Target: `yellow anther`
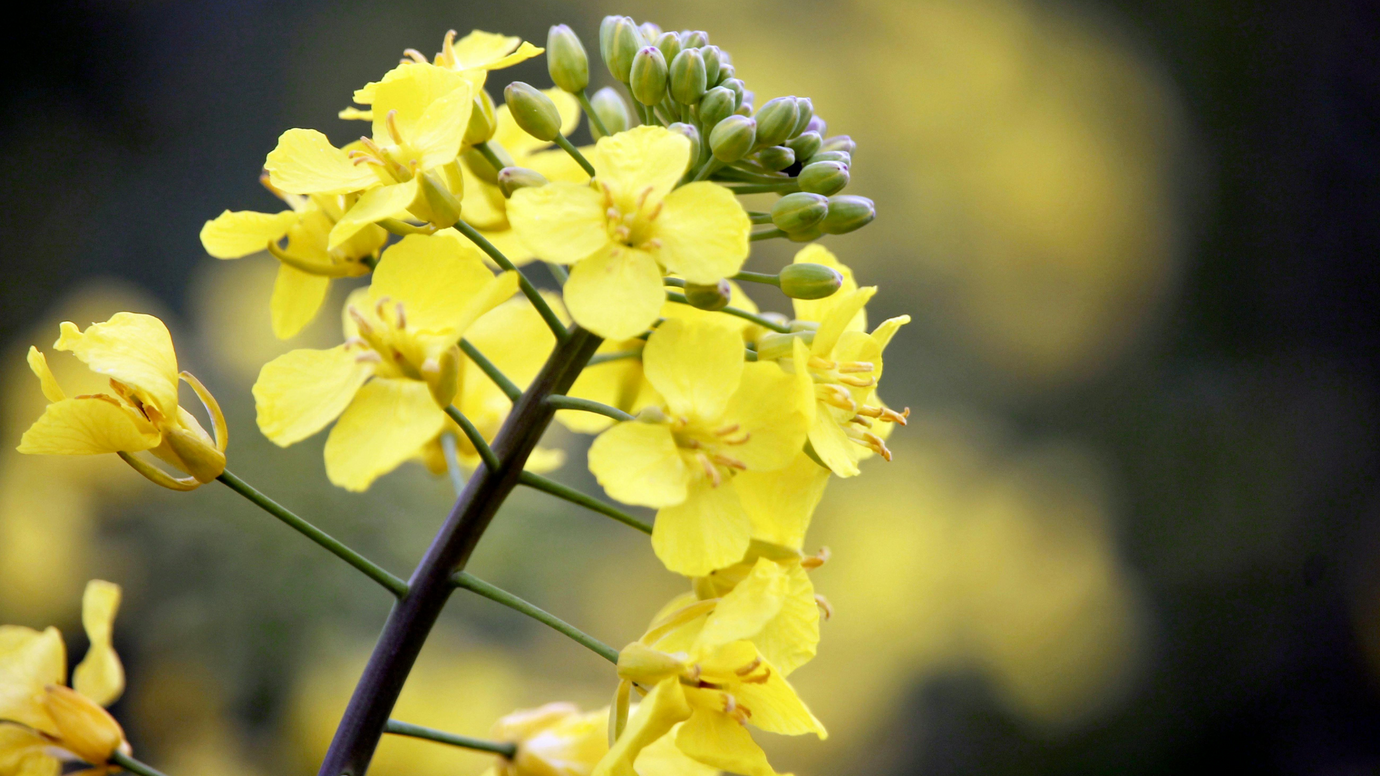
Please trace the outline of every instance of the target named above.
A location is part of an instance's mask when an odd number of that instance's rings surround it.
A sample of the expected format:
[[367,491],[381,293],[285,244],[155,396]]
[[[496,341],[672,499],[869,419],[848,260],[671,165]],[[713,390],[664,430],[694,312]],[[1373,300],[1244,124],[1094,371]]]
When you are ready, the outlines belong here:
[[814,597],[817,605],[823,614],[826,621],[831,619],[833,611],[832,606],[824,596],[820,594],[816,594]]
[[428,63],[427,57],[417,50],[412,48],[404,49],[404,56],[412,61],[412,62],[425,64]]
[[453,29],[447,31],[443,41],[443,57],[446,65],[453,67],[457,64],[454,52],[454,41],[458,33]]
[[831,552],[828,547],[822,547],[815,555],[806,557],[801,560],[801,567],[807,570],[811,570],[825,565],[831,557]]
[[376,317],[387,324],[387,319],[385,316],[384,311],[387,304],[392,299],[387,296],[383,296],[375,303],[375,309]]
[[690,666],[683,675],[683,678],[692,683],[697,683],[702,673],[702,667],[697,663]]
[[716,463],[731,469],[744,471],[748,468],[743,462],[720,454],[714,454],[711,459]]
[[718,470],[711,461],[710,458],[703,453],[697,453],[696,456],[702,467],[706,476],[710,479],[712,487],[717,487],[722,483],[722,479]]
[[741,680],[743,683],[750,684],[764,684],[770,679],[772,672],[770,667],[765,667],[762,674],[754,676],[743,676]]
[[401,330],[406,328],[406,318],[403,304],[400,300],[395,306],[397,318],[396,323],[397,328]]
[[360,334],[366,337],[372,333],[373,329],[364,314],[352,305],[347,307],[347,312],[355,323]]
[[910,407],[904,408],[900,413],[890,409],[871,405],[865,405],[857,410],[857,414],[905,426],[910,413]]
[[825,359],[819,356],[811,355],[806,365],[810,368],[824,370],[835,370],[839,365],[836,361]]
[[815,393],[817,399],[831,406],[854,413],[857,409],[857,404],[848,392],[840,386],[831,384],[815,385]]
[[726,436],[733,433],[738,430],[741,426],[735,423],[715,430],[713,433],[717,436]]
[[746,676],[750,674],[754,671],[761,665],[762,661],[761,657],[759,656],[749,663],[735,670],[735,674],[739,676]]
[[872,428],[872,421],[863,415],[859,414],[850,419],[849,421],[865,428]]
[[355,361],[358,363],[382,363],[382,356],[376,351],[371,349],[360,353],[355,356]]
[[844,374],[851,373],[865,373],[874,371],[875,365],[869,362],[842,362],[837,367],[837,371]]
[[839,382],[856,387],[871,387],[877,384],[876,377],[870,377],[862,378],[846,374],[842,374],[837,378]]
[[889,463],[892,459],[892,453],[881,438],[870,432],[862,432],[860,438],[850,436],[854,441],[872,450]]
[[386,126],[390,136],[396,144],[401,145],[404,143],[397,124],[397,110],[393,109],[388,111],[386,115]]

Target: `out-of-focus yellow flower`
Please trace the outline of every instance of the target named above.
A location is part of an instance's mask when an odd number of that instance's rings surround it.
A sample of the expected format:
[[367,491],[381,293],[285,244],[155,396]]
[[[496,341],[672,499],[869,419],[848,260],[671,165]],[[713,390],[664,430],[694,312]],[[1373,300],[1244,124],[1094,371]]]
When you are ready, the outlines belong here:
[[[574,705],[569,703],[552,703],[533,709],[520,710],[499,719],[490,734],[496,740],[517,744],[517,752],[512,761],[502,757],[486,776],[587,776],[609,749],[607,728],[609,720],[609,708],[583,713]],[[667,735],[642,750],[634,765],[639,776],[711,776],[718,770],[687,758],[674,746],[673,736]]]
[[813,402],[807,375],[801,370],[792,376],[772,362],[744,363],[742,338],[732,330],[710,324],[667,320],[650,336],[642,356],[646,377],[666,402],[643,413],[643,420],[617,424],[599,436],[589,450],[589,467],[609,495],[621,502],[659,508],[651,542],[659,559],[672,571],[697,577],[740,560],[748,548],[752,525],[739,499],[736,473],[755,470],[768,471],[786,466],[802,448]]
[[298,349],[266,363],[253,387],[259,428],[272,441],[283,447],[308,437],[339,417],[325,446],[326,472],[334,485],[362,492],[377,478],[413,456],[444,429],[448,419],[442,409],[454,400],[460,380],[459,340],[474,321],[515,293],[518,277],[510,271],[496,276],[481,261],[477,249],[451,230],[438,235],[411,235],[386,250],[368,289],[358,289],[347,302],[345,320],[346,343],[328,350]]
[[[91,644],[86,656],[74,671],[72,688],[66,686],[66,653],[60,632],[52,626],[41,632],[20,626],[0,625],[0,773],[26,776],[58,773],[64,761],[77,761],[94,766],[104,766],[117,749],[127,754],[131,751],[120,725],[103,709],[119,698],[124,688],[124,671],[111,645],[111,628],[120,600],[120,586],[100,580],[90,581],[83,597],[83,624]],[[92,772],[105,772],[99,767]]]
[[598,140],[591,161],[596,171],[592,185],[559,181],[515,191],[508,203],[508,218],[520,238],[539,259],[574,265],[564,289],[566,303],[576,323],[608,339],[627,339],[649,328],[665,301],[662,269],[684,277],[689,282],[710,284],[738,272],[747,256],[751,221],[731,191],[717,184],[702,181],[675,188],[689,163],[690,143],[684,136],[659,127],[645,126]]
[[[107,322],[91,325],[84,333],[72,322],[64,322],[55,349],[71,352],[95,373],[108,376],[114,394],[84,394],[69,399],[52,373],[42,352],[31,346],[27,359],[49,403],[42,417],[25,432],[17,451],[27,454],[56,455],[85,455],[115,453],[153,482],[175,490],[190,490],[216,478],[224,469],[227,428],[219,406],[200,381],[186,372],[179,373],[171,336],[161,320],[145,314],[118,313]],[[178,402],[178,378],[187,381],[205,405],[213,421],[215,440]],[[146,450],[190,476],[177,479],[133,455]]]

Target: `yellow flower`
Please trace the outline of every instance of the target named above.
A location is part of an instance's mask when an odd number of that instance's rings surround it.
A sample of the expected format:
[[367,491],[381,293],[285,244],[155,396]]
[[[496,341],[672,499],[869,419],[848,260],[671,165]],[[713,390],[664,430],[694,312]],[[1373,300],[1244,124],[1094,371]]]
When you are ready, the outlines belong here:
[[[64,762],[78,761],[102,767],[117,749],[127,754],[131,751],[120,725],[101,707],[113,704],[124,690],[124,670],[111,645],[112,624],[120,601],[120,586],[94,579],[88,583],[83,598],[83,624],[91,644],[87,654],[74,671],[72,688],[65,686],[66,656],[61,634],[52,626],[41,632],[20,626],[0,625],[0,774],[23,776],[59,773]],[[103,767],[90,772],[102,773]]]
[[560,181],[515,191],[507,206],[509,220],[520,238],[539,259],[574,266],[564,289],[566,303],[576,323],[607,339],[627,339],[651,327],[664,303],[663,270],[697,283],[714,283],[737,272],[748,255],[751,221],[730,190],[717,184],[701,181],[676,188],[689,163],[690,145],[688,138],[660,127],[645,126],[598,140],[590,160],[597,172],[590,185]]
[[[469,83],[476,94],[484,84],[489,71],[506,68],[542,54],[545,50],[515,37],[475,30],[456,42],[456,30],[449,30],[444,37],[442,51],[436,54],[431,64],[457,73]],[[379,85],[400,77],[399,69],[387,73],[380,82],[372,82],[354,92],[353,101],[359,105],[374,106]],[[350,107],[340,112],[339,118],[373,120],[373,110]],[[404,62],[427,64],[426,56],[415,49],[406,49]]]
[[456,197],[463,192],[454,163],[473,107],[471,85],[459,74],[446,68],[408,61],[391,71],[373,90],[372,138],[361,138],[359,149],[348,151],[334,147],[325,135],[315,130],[291,129],[283,134],[265,162],[271,185],[292,194],[360,194],[329,231],[327,249],[336,249],[368,225],[389,218],[414,218],[444,227],[453,225],[460,212]]
[[[224,469],[227,428],[218,404],[198,379],[186,372],[179,373],[171,336],[161,320],[149,315],[121,312],[105,322],[91,325],[84,333],[72,322],[63,322],[55,349],[71,352],[97,374],[108,376],[114,395],[99,393],[68,398],[49,368],[44,353],[31,346],[27,359],[48,401],[44,414],[24,433],[17,451],[24,454],[79,455],[115,453],[151,481],[174,490],[190,490],[216,478]],[[201,399],[213,421],[214,440],[178,402],[178,378],[186,381]],[[133,454],[146,450],[190,477],[174,478]]]
[[803,446],[812,405],[809,382],[802,368],[792,375],[770,362],[744,363],[742,338],[732,330],[711,324],[666,320],[649,338],[642,357],[646,377],[665,402],[644,412],[640,421],[620,423],[601,434],[589,449],[589,467],[609,495],[621,502],[659,508],[651,542],[657,555],[671,571],[698,576],[740,560],[748,548],[752,524],[738,494],[738,473],[778,469],[790,463]]
[[[520,710],[502,718],[494,725],[491,734],[494,739],[517,744],[517,752],[512,760],[500,759],[487,776],[587,776],[608,750],[609,708],[583,713],[571,703],[551,703],[534,709]],[[641,752],[636,761],[637,771],[642,776],[712,776],[717,770],[690,759],[676,749],[671,736],[665,736]]]
[[356,291],[347,302],[345,321],[346,343],[328,350],[298,349],[285,354],[264,366],[253,388],[259,428],[272,441],[283,447],[308,437],[339,417],[325,446],[326,472],[334,485],[362,492],[377,478],[413,456],[444,429],[447,419],[442,409],[456,396],[460,368],[458,341],[474,321],[515,293],[518,278],[512,272],[495,276],[484,266],[477,249],[450,230],[433,236],[410,235],[385,251],[369,288]]
[[[265,176],[261,181],[291,209],[273,214],[250,211],[226,211],[204,224],[199,237],[208,254],[219,259],[234,259],[267,250],[280,261],[270,306],[274,333],[280,340],[292,337],[314,318],[326,298],[331,278],[361,276],[371,271],[361,259],[377,255],[388,239],[388,233],[376,225],[368,225],[334,249],[328,247],[328,236],[346,209],[346,198],[340,195],[313,194],[308,197],[274,190]],[[285,248],[277,244],[285,236],[288,242]]]

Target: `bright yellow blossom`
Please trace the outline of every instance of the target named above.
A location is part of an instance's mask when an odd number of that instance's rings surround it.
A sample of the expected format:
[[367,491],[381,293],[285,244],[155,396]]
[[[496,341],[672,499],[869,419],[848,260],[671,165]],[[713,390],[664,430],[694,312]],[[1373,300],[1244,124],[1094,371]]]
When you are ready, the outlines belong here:
[[[476,30],[457,41],[455,30],[449,30],[444,37],[442,51],[436,54],[431,64],[457,73],[471,85],[475,94],[484,86],[489,71],[507,68],[543,53],[544,49],[516,37]],[[401,76],[396,68],[387,74],[378,82],[372,82],[354,92],[353,101],[358,104],[372,107],[375,103],[377,90],[382,84]],[[372,110],[351,107],[340,112],[339,118],[373,120]],[[425,55],[415,49],[406,49],[404,63],[428,64]]]
[[81,762],[94,767],[84,771],[93,774],[106,773],[105,764],[117,749],[126,754],[131,752],[120,725],[101,707],[113,704],[124,690],[124,670],[111,645],[111,630],[122,592],[117,584],[92,579],[83,594],[82,619],[91,647],[73,672],[72,687],[66,686],[66,654],[61,634],[52,626],[41,632],[20,626],[0,625],[0,774],[7,776],[54,776],[63,771],[64,763]]
[[378,477],[414,455],[445,428],[447,418],[442,409],[456,396],[461,361],[457,343],[474,321],[515,293],[518,278],[511,272],[496,276],[484,266],[477,249],[450,230],[439,235],[410,235],[385,251],[369,288],[354,292],[346,306],[346,343],[328,350],[297,349],[265,364],[253,388],[259,428],[272,441],[284,447],[308,437],[339,417],[325,446],[326,471],[331,482],[352,491],[363,491]]
[[590,185],[560,181],[515,191],[507,206],[509,220],[520,238],[539,259],[574,265],[564,291],[567,307],[578,324],[607,339],[627,339],[651,327],[664,303],[663,272],[668,271],[696,283],[712,283],[737,273],[749,252],[750,219],[730,190],[715,183],[697,182],[676,188],[689,163],[690,143],[684,136],[660,127],[644,126],[598,140],[591,158],[596,174]]
[[[491,735],[495,740],[517,744],[517,752],[512,760],[501,758],[485,776],[587,776],[608,751],[609,708],[583,713],[571,703],[551,703],[534,709],[520,710],[502,718],[493,727]],[[690,759],[676,749],[672,735],[663,737],[642,751],[636,761],[637,772],[642,776],[712,776],[718,770]]]
[[[49,368],[44,353],[31,346],[27,359],[49,403],[43,415],[24,433],[17,451],[27,454],[54,455],[83,455],[115,453],[154,483],[176,490],[190,490],[215,479],[224,470],[227,427],[217,402],[195,376],[179,371],[171,337],[162,321],[150,315],[123,312],[82,332],[73,322],[63,322],[54,349],[71,352],[97,374],[108,376],[113,394],[99,393],[68,397]],[[214,425],[215,439],[178,402],[179,378],[187,382],[205,405]],[[133,454],[147,451],[190,476],[176,479]]]
[[744,363],[742,338],[731,329],[710,324],[667,320],[649,338],[642,357],[646,377],[665,402],[642,413],[641,420],[619,424],[600,434],[589,450],[589,467],[609,495],[621,502],[659,508],[651,542],[657,555],[670,570],[694,577],[741,560],[748,547],[752,524],[739,498],[739,472],[774,470],[789,464],[803,446],[812,406],[807,376],[800,369],[793,376],[771,362]]

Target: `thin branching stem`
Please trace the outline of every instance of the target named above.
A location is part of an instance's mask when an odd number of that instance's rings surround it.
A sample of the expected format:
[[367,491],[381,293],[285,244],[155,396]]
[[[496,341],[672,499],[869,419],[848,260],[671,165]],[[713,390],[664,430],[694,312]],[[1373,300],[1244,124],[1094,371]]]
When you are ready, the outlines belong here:
[[586,92],[582,90],[581,92],[575,95],[586,114],[593,128],[598,131],[600,136],[607,136],[610,134],[595,110],[592,105]]
[[563,499],[614,519],[649,535],[652,533],[652,526],[613,506],[581,492],[535,473],[523,471],[518,481],[522,484]]
[[780,281],[779,275],[746,271],[742,271],[732,276],[731,280],[759,283],[780,287]]
[[490,146],[488,141],[478,144],[473,148],[491,165],[496,173],[502,170],[505,166]]
[[483,436],[470,420],[452,404],[443,409],[447,415],[458,424],[484,463],[492,469],[497,468],[498,462],[497,457]]
[[613,663],[618,664],[618,652],[614,649],[537,606],[466,572],[460,571],[452,575],[451,579],[456,586],[469,590],[530,617],[552,628]]
[[[728,306],[716,311],[747,320],[779,333],[790,333],[790,327],[776,322],[759,315],[732,306]],[[684,295],[678,292],[666,291],[667,301],[689,305],[688,301]]]
[[750,237],[750,241],[758,241],[781,237],[787,237],[788,233],[778,228],[774,227],[770,229],[751,233]]
[[522,390],[508,378],[480,351],[471,343],[463,339],[460,342],[460,348],[464,354],[472,360],[485,374],[510,400],[514,401],[521,395]]
[[564,341],[568,335],[568,330],[540,293],[527,277],[507,257],[471,226],[463,221],[458,221],[453,227],[463,234],[488,255],[504,270],[517,272],[520,288],[542,317],[559,341]]
[[511,760],[516,755],[517,745],[512,742],[501,742],[475,738],[391,719],[386,724],[385,733],[421,739],[468,749],[493,753]]
[[595,366],[601,364],[624,359],[639,358],[642,354],[642,350],[625,350],[596,354],[590,361],[588,366]]
[[618,422],[635,420],[634,416],[620,409],[594,401],[570,396],[554,395],[547,398],[547,403],[557,409],[583,411],[603,415]]
[[557,133],[554,142],[563,150],[574,159],[589,176],[594,177],[596,173],[595,168],[573,144],[564,135]]
[[448,432],[441,435],[441,444],[448,474],[457,497],[463,490],[465,481],[458,459],[458,441],[453,433]]

